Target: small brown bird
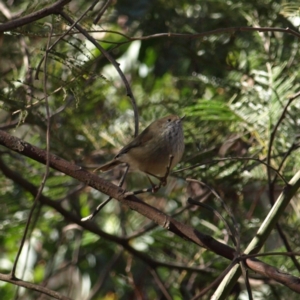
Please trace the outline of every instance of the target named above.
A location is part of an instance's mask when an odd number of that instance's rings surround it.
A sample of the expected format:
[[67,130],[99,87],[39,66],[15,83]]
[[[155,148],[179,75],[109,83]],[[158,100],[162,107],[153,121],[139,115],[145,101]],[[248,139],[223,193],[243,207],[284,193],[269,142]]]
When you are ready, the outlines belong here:
[[96,170],[107,171],[122,163],[127,163],[132,170],[137,170],[153,176],[159,179],[164,178],[167,173],[167,168],[170,163],[170,156],[174,156],[171,161],[170,170],[181,160],[185,148],[183,131],[182,126],[182,118],[175,115],[170,115],[157,120],[152,123],[142,132],[127,145],[123,147],[113,160],[97,168]]

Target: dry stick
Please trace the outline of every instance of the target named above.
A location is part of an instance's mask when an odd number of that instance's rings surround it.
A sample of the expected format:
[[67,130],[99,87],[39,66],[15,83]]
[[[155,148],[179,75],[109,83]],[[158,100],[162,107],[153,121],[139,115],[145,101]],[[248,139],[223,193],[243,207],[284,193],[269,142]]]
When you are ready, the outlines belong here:
[[[240,259],[242,256],[241,247],[241,243],[239,227],[235,218],[231,210],[226,204],[220,196],[212,189],[208,186],[206,185],[219,200],[231,219],[234,226],[234,232],[236,239],[236,258]],[[246,269],[245,263],[243,260],[239,262],[246,285],[246,287],[248,294],[249,300],[253,299],[251,290],[248,277],[248,273]]]
[[[58,43],[61,40],[74,28],[77,23],[81,21],[88,12],[93,9],[93,8],[98,2],[98,0],[95,0],[83,13],[70,27],[66,32],[62,35],[48,48],[48,52],[50,52]],[[39,71],[42,64],[45,58],[45,54],[40,61],[40,62],[37,67],[35,79],[38,79]]]
[[205,209],[210,211],[218,217],[224,224],[231,239],[234,245],[236,246],[237,244],[234,234],[234,231],[229,224],[217,210],[208,205],[207,204],[196,201],[191,198],[188,198],[188,203],[198,206],[199,206]]
[[281,179],[285,184],[286,185],[288,184],[287,180],[280,174],[278,170],[272,167],[272,166],[265,162],[259,159],[251,157],[224,157],[226,158],[222,158],[214,159],[204,163],[195,164],[189,167],[187,167],[177,170],[171,173],[173,174],[187,170],[191,170],[196,168],[200,166],[207,165],[224,161],[237,160],[251,160],[256,161],[264,165],[269,169],[276,173],[277,176],[281,178]]
[[[111,199],[112,201],[112,197],[108,197],[108,198],[97,206],[93,213],[86,217],[81,219],[81,221],[86,222],[84,221],[92,220],[106,204],[110,202]],[[127,164],[126,169],[118,185],[118,187],[122,187],[127,174],[129,169],[129,164],[128,166]]]
[[222,28],[194,34],[188,34],[168,33],[164,33],[154,34],[149,36],[134,38],[127,37],[125,34],[121,34],[130,40],[130,41],[135,40],[146,40],[154,38],[169,37],[174,37],[193,38],[206,37],[204,36],[226,33],[230,33],[230,34],[238,32],[248,31],[269,32],[282,32],[293,35],[299,38],[300,38],[300,34],[297,32],[287,27],[288,28],[284,28],[260,27],[230,27],[226,28]]
[[33,213],[41,195],[47,179],[48,178],[49,170],[50,162],[49,164],[50,150],[50,113],[48,100],[47,93],[47,61],[48,49],[50,42],[51,37],[53,30],[52,25],[48,23],[45,23],[50,27],[50,31],[47,42],[46,54],[45,58],[44,69],[44,83],[43,81],[45,99],[46,109],[47,120],[46,143],[46,170],[44,175],[39,189],[29,214],[23,236],[22,237],[20,246],[14,262],[13,267],[11,271],[11,278],[16,279],[16,275],[15,274],[18,261],[24,245]]
[[[136,137],[138,134],[138,112],[135,98],[130,87],[130,85],[126,77],[119,67],[119,65],[107,51],[82,27],[78,24],[75,24],[75,26],[78,30],[80,32],[92,43],[94,44],[97,49],[101,52],[114,67],[118,73],[122,80],[125,86],[127,92],[127,96],[131,99],[132,106],[133,106],[135,121],[135,132],[134,136]],[[74,22],[72,18],[63,11],[60,11],[59,14],[66,20],[71,24],[75,23]]]
[[[270,167],[271,163],[271,155],[273,143],[275,139],[275,137],[277,130],[281,123],[284,119],[288,108],[295,99],[300,96],[300,92],[297,93],[297,94],[289,98],[289,99],[283,110],[281,115],[274,127],[272,131],[270,136],[270,140],[267,155],[267,163]],[[269,185],[269,194],[271,205],[275,204],[274,203],[273,184],[274,182],[271,181],[271,173],[269,168],[267,168],[268,181]],[[275,173],[278,174],[278,171]]]
[[93,24],[97,24],[102,16],[103,16],[104,12],[106,11],[108,7],[112,2],[114,0],[110,0],[106,1],[100,9],[100,10],[93,22]]
[[251,288],[249,280],[249,273],[247,269],[246,268],[245,263],[246,262],[242,261],[241,260],[240,265],[242,273],[242,274],[244,278],[245,283],[247,292],[248,294],[248,298],[249,300],[253,300],[253,297]]
[[26,16],[18,18],[14,20],[1,24],[0,25],[0,32],[2,32],[9,31],[41,19],[49,15],[53,14],[57,14],[62,10],[64,6],[70,2],[72,1],[70,0],[60,0],[52,4],[47,7],[32,13]]
[[203,289],[197,294],[192,298],[191,299],[191,300],[195,300],[199,299],[207,293],[212,289],[216,287],[226,275],[237,262],[236,263],[235,258],[218,277],[206,287]]
[[[153,222],[150,222],[142,228],[134,232],[126,237],[129,240],[136,238],[153,229],[157,227],[158,225]],[[191,207],[191,205],[188,205],[184,207],[181,207],[174,212],[171,216],[173,218],[179,215],[183,212]],[[204,195],[203,198],[207,197],[207,195]],[[196,201],[195,198],[194,200]]]
[[[105,32],[118,34],[126,38],[129,42],[137,40],[146,40],[150,39],[167,37],[190,38],[188,39],[195,38],[204,37],[209,35],[213,35],[225,33],[234,34],[232,33],[247,31],[270,32],[281,32],[293,35],[300,38],[300,34],[297,32],[289,28],[259,27],[229,27],[227,28],[222,28],[195,34],[182,34],[167,32],[169,33],[162,33],[139,37],[129,37],[123,33],[111,30],[95,31],[98,32]],[[0,25],[0,32],[8,31],[24,25],[28,24],[52,14],[60,14],[64,6],[72,0],[59,0],[53,4],[36,12],[9,22]]]
[[[284,119],[288,108],[294,100],[300,96],[300,92],[299,92],[294,95],[295,96],[290,97],[287,103],[284,108],[280,117],[274,127],[272,131],[270,136],[270,140],[267,155],[267,162],[269,166],[271,163],[271,156],[272,148],[277,130],[281,123]],[[274,188],[275,180],[273,180],[272,182],[270,169],[267,169],[268,182],[269,190],[269,198],[271,205],[274,205]],[[287,250],[287,251],[291,252],[292,250],[288,240],[279,223],[278,224],[277,222],[276,227],[281,239]],[[297,257],[291,256],[291,259],[298,270],[299,272],[300,270],[300,264],[296,258]]]
[[[203,185],[210,190],[213,195],[217,198],[231,219],[234,226],[233,228],[228,225],[228,228],[230,228],[229,234],[231,233],[234,245],[237,247],[237,251],[239,254],[240,250],[240,242],[239,227],[237,222],[231,210],[226,204],[224,200],[219,196],[215,190],[208,185],[203,182],[198,181],[198,180],[187,178],[186,180],[189,182],[195,182],[201,185]],[[225,223],[227,222],[224,219]]]
[[0,272],[0,280],[3,281],[8,282],[17,286],[23,287],[27,289],[30,289],[37,292],[42,293],[49,296],[59,300],[73,300],[70,298],[62,295],[57,292],[43,286],[32,283],[18,279],[12,279],[10,275],[2,274]]
[[123,253],[123,249],[119,250],[121,251],[116,252],[108,264],[103,268],[102,269],[100,274],[99,272],[99,276],[97,280],[93,286],[91,288],[88,295],[86,296],[85,300],[91,300],[101,289],[105,282],[108,278],[111,271],[122,255]]
[[225,28],[221,28],[209,31],[198,33],[193,34],[177,33],[167,32],[169,33],[161,33],[145,36],[135,37],[131,37],[121,32],[116,31],[112,30],[99,30],[94,32],[105,32],[119,35],[128,40],[124,42],[104,41],[112,44],[117,44],[122,45],[133,41],[140,40],[147,40],[159,38],[179,38],[194,39],[208,36],[210,35],[214,35],[227,33],[232,35],[238,32],[248,31],[269,32],[283,32],[300,38],[300,34],[297,32],[289,28],[263,27],[229,27]]
[[300,256],[300,252],[266,252],[264,253],[259,253],[243,255],[243,258],[247,259],[248,258],[253,258],[267,256],[272,256],[270,255],[279,256],[289,256],[289,257],[293,255],[298,256]]
[[[300,38],[300,34],[297,32],[289,28],[263,27],[230,27],[226,28],[221,28],[213,30],[200,33],[193,34],[171,33],[172,32],[165,33],[161,33],[145,36],[135,37],[131,37],[121,32],[113,30],[89,30],[88,33],[110,33],[120,35],[128,41],[120,42],[101,40],[101,42],[106,43],[121,45],[129,43],[133,41],[140,41],[161,38],[177,38],[194,39],[204,37],[211,35],[214,35],[227,33],[232,35],[238,32],[248,31],[267,32],[283,32]],[[78,34],[78,32],[74,32],[70,34]]]
[[153,277],[156,284],[161,291],[164,296],[167,300],[171,300],[173,299],[169,292],[168,292],[167,288],[157,272],[158,271],[154,268],[150,267],[150,269],[149,271]]

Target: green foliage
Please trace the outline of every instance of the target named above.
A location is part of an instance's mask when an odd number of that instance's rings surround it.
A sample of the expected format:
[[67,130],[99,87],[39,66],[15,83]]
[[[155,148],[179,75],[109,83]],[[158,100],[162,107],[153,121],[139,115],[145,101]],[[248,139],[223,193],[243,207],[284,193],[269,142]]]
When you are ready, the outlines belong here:
[[[187,176],[202,181],[215,189],[231,210],[240,230],[241,250],[246,247],[269,211],[270,205],[270,182],[275,178],[271,194],[275,199],[285,184],[272,171],[269,179],[266,166],[258,160],[268,163],[288,180],[299,170],[299,100],[295,99],[283,114],[289,98],[299,91],[299,37],[276,31],[245,31],[237,29],[244,26],[297,29],[292,17],[297,9],[293,6],[281,5],[279,1],[179,1],[121,0],[109,6],[99,23],[93,25],[92,21],[99,11],[99,7],[89,12],[80,23],[120,65],[130,84],[138,106],[140,131],[155,119],[170,114],[185,115],[184,127],[186,146],[184,158],[177,168],[192,167],[176,173],[168,181],[168,185],[156,194],[147,193],[140,196],[144,201],[169,215],[178,213],[176,219],[231,246],[226,226],[213,214],[203,208],[189,207],[184,209],[188,197],[199,198],[218,211],[230,223],[230,218],[218,200],[203,186],[185,182]],[[42,149],[46,148],[47,115],[45,93],[47,97],[51,117],[50,134],[50,152],[75,163],[91,171],[114,156],[121,147],[132,139],[134,132],[133,108],[122,81],[109,61],[81,34],[74,28],[48,52],[46,70],[41,62],[46,53],[49,28],[44,22],[52,24],[53,35],[50,40],[50,46],[71,26],[56,14],[3,34],[1,50],[0,114],[1,128]],[[227,260],[182,239],[151,223],[139,214],[112,200],[93,221],[102,233],[84,230],[67,219],[57,210],[39,204],[34,213],[27,241],[28,258],[22,254],[18,276],[40,284],[76,299],[91,295],[89,299],[160,299],[164,297],[158,281],[163,282],[172,299],[189,299],[213,282],[229,264]],[[1,273],[9,272],[14,261],[34,197],[17,179],[17,174],[38,188],[46,170],[44,165],[1,148],[1,162],[16,174],[10,179],[0,171],[0,227],[0,257]],[[88,216],[106,196],[51,168],[42,194],[79,218]],[[299,205],[295,199],[281,225],[294,252],[299,250]],[[252,290],[271,299],[278,293],[280,299],[294,299],[287,287],[262,282]],[[18,292],[20,299],[36,299],[36,294],[29,290],[17,292],[14,285],[1,283],[1,299],[12,299]],[[21,12],[25,15],[43,8],[49,3],[22,1],[8,7],[11,13]],[[297,276],[293,262],[285,257],[269,255],[264,261]],[[126,178],[125,189],[138,190],[150,185],[144,175],[133,173]],[[65,9],[76,21],[90,5],[92,1],[73,1]],[[264,251],[287,251],[275,230],[265,247]],[[117,184],[121,176],[120,167],[100,176]],[[209,31],[230,27],[235,29],[211,33]],[[123,244],[119,241],[120,237],[129,237]],[[9,21],[1,13],[0,22]],[[171,37],[168,33],[186,34]],[[206,32],[204,36],[187,36]],[[210,299],[211,291],[202,299]],[[128,250],[129,246],[138,252]]]

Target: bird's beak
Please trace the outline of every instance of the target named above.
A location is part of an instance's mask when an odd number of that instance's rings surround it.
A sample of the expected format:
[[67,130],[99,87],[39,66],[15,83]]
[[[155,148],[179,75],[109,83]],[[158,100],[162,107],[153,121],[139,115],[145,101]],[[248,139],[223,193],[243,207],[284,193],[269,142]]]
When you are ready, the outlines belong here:
[[180,118],[181,122],[185,117],[185,114],[184,116]]

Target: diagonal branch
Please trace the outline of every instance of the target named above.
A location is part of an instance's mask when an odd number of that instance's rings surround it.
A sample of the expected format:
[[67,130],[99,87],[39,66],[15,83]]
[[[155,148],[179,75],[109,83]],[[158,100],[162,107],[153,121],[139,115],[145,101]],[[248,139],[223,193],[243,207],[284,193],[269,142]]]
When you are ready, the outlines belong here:
[[14,284],[18,286],[33,290],[52,297],[56,299],[63,300],[71,300],[71,298],[67,297],[62,295],[57,292],[50,289],[37,284],[32,283],[15,278],[13,280],[10,275],[2,274],[0,272],[0,280]]
[[[82,168],[66,161],[52,154],[49,154],[49,166],[70,176],[110,196],[151,220],[179,236],[230,260],[234,260],[236,255],[236,250],[226,245],[219,242],[211,237],[200,232],[188,225],[183,224],[137,198],[136,196],[132,195],[125,197],[125,190],[101,178],[94,174],[88,172]],[[300,279],[277,269],[254,258],[247,258],[247,256],[243,256],[239,259],[245,260],[247,266],[252,270],[285,285],[295,292],[300,293]],[[47,152],[32,145],[3,131],[0,130],[0,144],[12,150],[37,161],[46,164]],[[300,186],[300,171],[293,179],[280,196],[279,198],[284,199],[285,206],[280,206],[280,211],[283,211],[289,200],[293,197]],[[75,217],[68,212],[70,219],[88,229],[93,231],[94,227],[92,223],[88,222],[80,222],[79,218]],[[264,236],[270,233],[271,227],[278,221],[275,217],[273,221],[271,221]],[[253,246],[257,249],[263,245],[264,239],[259,240],[259,246]],[[122,244],[123,239],[118,237],[112,237]],[[131,254],[137,252],[141,255],[137,250],[130,248]],[[124,248],[130,247],[126,242]]]
[[[152,221],[185,239],[187,239],[200,246],[210,250],[226,258],[231,259],[234,257],[235,250],[228,246],[221,243],[207,235],[201,233],[188,225],[183,224],[137,198],[136,196],[132,195],[125,197],[125,190],[98,176],[85,170],[81,167],[73,164],[59,157],[50,153],[49,156],[49,166],[86,184],[130,207],[131,209],[136,211]],[[0,144],[8,148],[43,164],[45,164],[47,159],[47,152],[5,132],[0,130]]]
[[103,48],[84,28],[75,22],[74,21],[68,14],[63,11],[60,11],[60,15],[67,21],[71,24],[75,24],[74,27],[88,39],[103,55],[113,66],[115,68],[123,82],[125,86],[127,94],[131,101],[134,113],[135,125],[135,131],[134,136],[136,137],[138,134],[139,129],[138,114],[137,104],[129,83],[125,75],[122,71],[119,65],[116,61],[110,54],[110,53]]
[[2,32],[9,31],[41,19],[49,15],[53,14],[57,14],[62,10],[64,6],[70,2],[72,1],[70,0],[59,0],[51,5],[38,11],[32,13],[26,16],[1,24],[0,25],[0,32]]

